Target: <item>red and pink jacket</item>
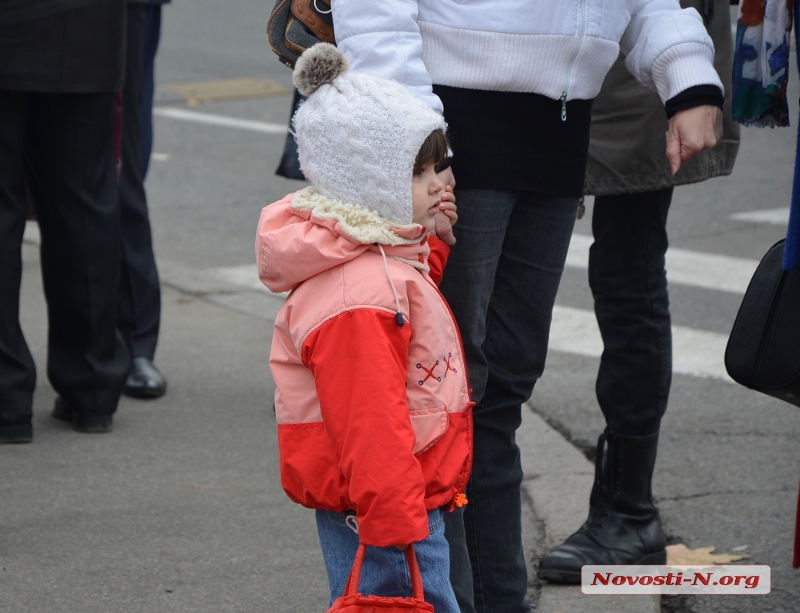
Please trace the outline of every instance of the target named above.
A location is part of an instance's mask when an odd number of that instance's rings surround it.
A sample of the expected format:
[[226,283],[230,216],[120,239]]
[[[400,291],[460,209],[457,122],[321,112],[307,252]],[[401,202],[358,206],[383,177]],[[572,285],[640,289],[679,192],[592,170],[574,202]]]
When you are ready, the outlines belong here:
[[276,318],[270,361],[274,382],[282,484],[291,499],[307,508],[357,512],[360,542],[376,546],[407,544],[425,539],[429,535],[427,511],[442,507],[452,508],[468,481],[472,457],[472,407],[462,346],[454,318],[433,279],[439,279],[450,248],[433,236],[422,236],[422,226],[393,224],[370,212],[325,197],[309,187],[262,209],[256,242],[259,277],[274,292],[291,291]]

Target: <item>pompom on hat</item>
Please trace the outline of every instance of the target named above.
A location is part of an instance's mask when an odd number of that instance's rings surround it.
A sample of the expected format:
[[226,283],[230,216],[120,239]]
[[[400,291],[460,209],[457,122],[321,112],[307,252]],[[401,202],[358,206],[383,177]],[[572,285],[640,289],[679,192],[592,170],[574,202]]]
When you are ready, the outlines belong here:
[[346,58],[332,44],[320,43],[306,50],[297,61],[293,76],[294,84],[300,92],[308,97],[293,116],[293,127],[298,146],[301,169],[318,192],[327,197],[377,213],[383,218],[403,224],[412,224],[413,214],[411,188],[414,162],[421,146],[431,132],[447,127],[443,118],[408,88],[397,82],[351,71]]

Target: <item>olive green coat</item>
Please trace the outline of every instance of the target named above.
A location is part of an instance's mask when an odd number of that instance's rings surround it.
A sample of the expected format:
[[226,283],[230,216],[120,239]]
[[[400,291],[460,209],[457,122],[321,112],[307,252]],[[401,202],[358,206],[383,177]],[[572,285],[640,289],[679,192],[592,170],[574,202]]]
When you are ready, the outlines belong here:
[[[733,48],[729,7],[729,0],[715,0],[713,18],[707,26],[716,48],[715,66],[725,87],[723,137],[714,149],[701,153],[683,165],[673,178],[665,155],[667,123],[664,107],[657,94],[640,85],[625,68],[624,59],[620,57],[607,76],[600,93],[593,103],[590,145],[585,188],[585,193],[593,195],[610,195],[657,190],[672,186],[697,182],[731,173],[739,146],[739,126],[731,121],[731,71]],[[682,6],[700,9],[703,0],[681,0]]]

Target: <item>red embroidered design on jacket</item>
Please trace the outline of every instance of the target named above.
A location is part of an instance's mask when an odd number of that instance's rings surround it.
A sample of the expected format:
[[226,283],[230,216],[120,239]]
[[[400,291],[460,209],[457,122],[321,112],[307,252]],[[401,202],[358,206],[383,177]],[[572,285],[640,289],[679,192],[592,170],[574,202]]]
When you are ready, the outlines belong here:
[[444,357],[446,369],[444,374],[444,378],[446,378],[448,370],[449,371],[453,371],[456,375],[458,371],[456,368],[450,366],[450,360],[452,357],[452,353],[448,351],[448,355]]
[[418,383],[421,387],[429,378],[433,378],[440,382],[442,381],[442,377],[436,376],[433,372],[436,366],[437,366],[441,363],[438,359],[430,369],[426,368],[419,363],[416,364],[416,368],[424,370],[427,373],[424,379],[418,381]]

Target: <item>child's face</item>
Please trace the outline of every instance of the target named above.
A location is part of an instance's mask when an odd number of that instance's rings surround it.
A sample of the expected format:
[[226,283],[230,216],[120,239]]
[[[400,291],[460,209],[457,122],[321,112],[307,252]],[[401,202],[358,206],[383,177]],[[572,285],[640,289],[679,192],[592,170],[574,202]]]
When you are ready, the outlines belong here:
[[413,221],[425,227],[428,232],[433,232],[435,228],[435,214],[439,212],[439,205],[442,192],[444,188],[444,184],[438,177],[435,171],[435,165],[431,162],[423,166],[419,174],[414,176],[412,182]]

